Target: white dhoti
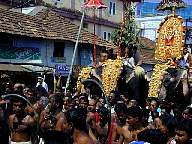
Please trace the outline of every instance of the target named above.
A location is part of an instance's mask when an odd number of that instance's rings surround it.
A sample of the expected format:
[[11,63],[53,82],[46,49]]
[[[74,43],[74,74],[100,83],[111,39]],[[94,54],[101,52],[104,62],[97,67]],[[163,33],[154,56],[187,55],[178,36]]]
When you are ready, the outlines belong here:
[[11,141],[10,144],[32,144],[31,141],[25,142],[15,142]]

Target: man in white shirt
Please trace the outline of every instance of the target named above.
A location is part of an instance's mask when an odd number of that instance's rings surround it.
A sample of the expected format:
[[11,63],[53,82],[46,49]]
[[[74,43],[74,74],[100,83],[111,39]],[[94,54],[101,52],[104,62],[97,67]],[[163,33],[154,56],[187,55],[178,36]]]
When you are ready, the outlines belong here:
[[40,84],[44,89],[45,87],[45,89],[48,93],[48,85],[44,82],[44,78],[42,77],[38,77],[37,80],[38,81],[36,86],[37,88]]

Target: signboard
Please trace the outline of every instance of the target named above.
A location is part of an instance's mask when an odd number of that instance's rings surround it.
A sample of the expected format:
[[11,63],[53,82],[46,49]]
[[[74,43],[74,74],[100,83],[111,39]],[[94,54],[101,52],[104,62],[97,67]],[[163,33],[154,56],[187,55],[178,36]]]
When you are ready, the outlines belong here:
[[67,76],[68,75],[70,70],[70,66],[68,65],[61,65],[57,64],[56,66],[55,64],[55,70],[57,71],[55,71],[57,75]]
[[8,46],[5,42],[1,40],[0,43],[0,57],[1,59],[20,60],[41,60],[41,54],[40,50],[41,46],[41,41],[32,40],[14,39],[12,44]]

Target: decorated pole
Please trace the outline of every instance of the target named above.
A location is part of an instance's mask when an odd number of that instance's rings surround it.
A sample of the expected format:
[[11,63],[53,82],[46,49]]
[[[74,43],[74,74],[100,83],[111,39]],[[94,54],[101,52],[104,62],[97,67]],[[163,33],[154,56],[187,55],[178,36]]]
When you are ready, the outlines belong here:
[[125,27],[125,25],[126,27],[130,19],[130,15],[128,11],[130,7],[132,2],[134,2],[132,3],[141,2],[141,0],[121,0],[123,3],[123,7],[122,20],[120,30],[118,33],[118,55],[121,56],[122,50],[122,39],[123,31]]
[[95,26],[95,22],[96,16],[95,11],[96,9],[100,9],[107,8],[107,6],[101,1],[103,0],[89,0],[83,4],[83,7],[86,8],[90,8],[94,10],[94,35],[93,42],[93,46],[94,50],[93,48],[94,54],[93,53],[94,59],[93,57],[94,61],[94,66],[96,66],[97,62],[97,56],[96,58],[97,53],[96,55],[97,52],[96,47],[96,41]]
[[[73,54],[72,60],[70,68],[70,71],[68,75],[67,81],[65,87],[65,94],[66,92],[66,91],[69,85],[72,72],[73,64],[74,64],[74,60],[75,58],[78,45],[78,43],[79,39],[82,26],[84,18],[85,13],[84,9],[83,12],[83,13],[80,24],[77,38],[74,51]],[[82,7],[83,9],[87,8],[94,8],[94,12],[96,8],[97,9],[108,8],[100,1],[102,0],[89,0],[83,4]],[[96,42],[95,27],[95,17],[94,20],[94,42],[93,40],[94,46],[94,64],[96,64]]]

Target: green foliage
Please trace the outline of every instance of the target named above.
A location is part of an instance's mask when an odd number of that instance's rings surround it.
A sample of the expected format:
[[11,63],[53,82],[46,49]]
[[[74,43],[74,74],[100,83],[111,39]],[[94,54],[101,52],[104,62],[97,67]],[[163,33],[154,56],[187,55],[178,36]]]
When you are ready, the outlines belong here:
[[[139,41],[139,34],[140,32],[137,26],[135,19],[135,7],[131,5],[125,13],[126,16],[127,14],[127,17],[126,17],[128,20],[127,24],[122,30],[122,48],[124,48],[129,44],[131,44],[138,45]],[[118,45],[119,36],[118,33],[121,32],[121,29],[117,29],[112,32],[112,40],[116,46],[117,45]]]

